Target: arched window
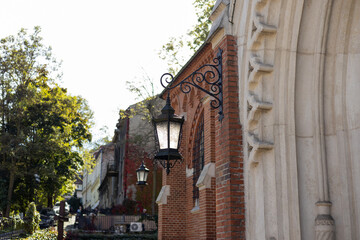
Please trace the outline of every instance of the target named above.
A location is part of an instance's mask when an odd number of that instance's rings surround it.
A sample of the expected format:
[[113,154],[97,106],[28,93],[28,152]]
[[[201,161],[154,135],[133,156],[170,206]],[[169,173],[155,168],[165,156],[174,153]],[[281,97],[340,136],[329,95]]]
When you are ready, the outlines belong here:
[[193,159],[192,164],[193,162],[193,195],[194,205],[198,207],[199,201],[199,190],[196,184],[203,168],[204,166],[204,119],[203,114],[202,114],[198,123],[198,127],[197,127],[194,141],[193,152]]

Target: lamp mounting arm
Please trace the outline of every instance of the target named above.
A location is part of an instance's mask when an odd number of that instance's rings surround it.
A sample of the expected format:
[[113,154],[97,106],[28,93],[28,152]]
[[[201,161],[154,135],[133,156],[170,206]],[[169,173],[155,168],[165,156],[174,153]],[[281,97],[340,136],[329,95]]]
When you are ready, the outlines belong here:
[[[210,104],[213,109],[219,109],[219,118],[220,122],[224,117],[223,112],[223,104],[222,81],[222,49],[219,50],[216,56],[213,60],[213,64],[207,64],[203,65],[197,69],[187,77],[178,83],[174,85],[172,85],[174,78],[172,74],[168,73],[163,74],[160,79],[161,85],[165,88],[169,90],[179,87],[182,92],[186,94],[191,92],[193,86],[194,87],[204,92],[214,98],[211,100]],[[209,86],[209,91],[201,86],[204,83]]]

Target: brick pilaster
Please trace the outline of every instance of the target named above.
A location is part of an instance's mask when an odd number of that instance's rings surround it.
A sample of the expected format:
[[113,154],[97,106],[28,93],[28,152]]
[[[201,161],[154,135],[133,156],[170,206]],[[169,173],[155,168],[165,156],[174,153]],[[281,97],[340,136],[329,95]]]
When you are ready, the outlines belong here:
[[232,36],[226,36],[219,46],[223,51],[223,103],[224,119],[220,122],[216,122],[216,221],[217,239],[245,239],[245,206],[244,187],[243,164],[242,137],[242,129],[240,124],[239,111],[238,78],[237,53],[237,48],[236,39]]
[[165,171],[163,171],[163,185],[170,185],[170,196],[167,197],[167,204],[163,204],[159,206],[158,239],[169,240],[167,239],[176,240],[182,240],[186,239],[185,203],[186,195],[185,197],[186,189],[184,188],[185,182],[185,163],[179,163],[172,168],[170,174],[167,176]]

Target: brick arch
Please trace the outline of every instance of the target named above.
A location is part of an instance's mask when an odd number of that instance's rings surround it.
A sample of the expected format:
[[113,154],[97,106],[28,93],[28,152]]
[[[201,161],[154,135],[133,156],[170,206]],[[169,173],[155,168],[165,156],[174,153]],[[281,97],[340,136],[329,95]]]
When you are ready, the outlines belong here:
[[171,101],[171,105],[177,113],[181,112],[181,105],[180,107],[181,101],[179,95],[179,91],[173,91],[170,96]]
[[189,100],[189,106],[192,107],[194,106],[194,98],[195,98],[194,94],[195,96],[194,89],[192,89],[189,94],[190,94],[190,100],[189,98],[190,102]]
[[184,94],[184,97],[182,103],[183,103],[182,108],[183,112],[187,112],[187,106],[188,102],[187,99],[187,94]]
[[193,117],[192,120],[189,133],[189,139],[187,144],[188,156],[186,164],[187,164],[188,168],[191,168],[191,165],[192,161],[190,156],[192,156],[193,150],[194,135],[195,135],[197,127],[199,123],[198,122],[200,118],[201,114],[205,113],[204,112],[204,110],[202,102],[200,102],[197,107]]
[[179,107],[179,102],[177,97],[175,97],[171,104],[175,111],[178,112],[179,112],[180,106]]

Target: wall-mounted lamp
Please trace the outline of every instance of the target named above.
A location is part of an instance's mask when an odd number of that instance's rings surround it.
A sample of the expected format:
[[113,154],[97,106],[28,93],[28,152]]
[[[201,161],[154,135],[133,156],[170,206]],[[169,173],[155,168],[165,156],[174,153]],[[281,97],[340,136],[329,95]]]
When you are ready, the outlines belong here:
[[167,174],[169,174],[171,168],[175,165],[177,161],[182,159],[182,157],[178,150],[180,145],[180,137],[184,118],[176,115],[174,109],[171,107],[169,93],[167,99],[165,107],[160,111],[162,112],[158,117],[153,119],[153,122],[155,130],[155,136],[157,140],[159,148],[158,152],[154,158],[166,169]]
[[[213,109],[219,109],[219,118],[220,122],[224,118],[223,111],[222,77],[222,49],[219,49],[217,55],[213,60],[213,64],[206,64],[200,67],[187,77],[175,85],[172,85],[174,78],[170,73],[163,74],[160,80],[162,86],[168,90],[168,94],[166,104],[162,111],[161,115],[153,119],[155,131],[155,135],[159,148],[159,150],[154,159],[154,160],[159,162],[166,170],[167,175],[170,173],[170,168],[174,167],[177,161],[181,161],[182,157],[178,150],[180,145],[182,125],[184,121],[184,118],[176,115],[174,110],[170,104],[169,90],[179,87],[182,92],[186,94],[190,92],[193,86],[194,87],[204,92],[213,97],[210,104]],[[204,83],[210,87],[207,88],[201,87]]]

